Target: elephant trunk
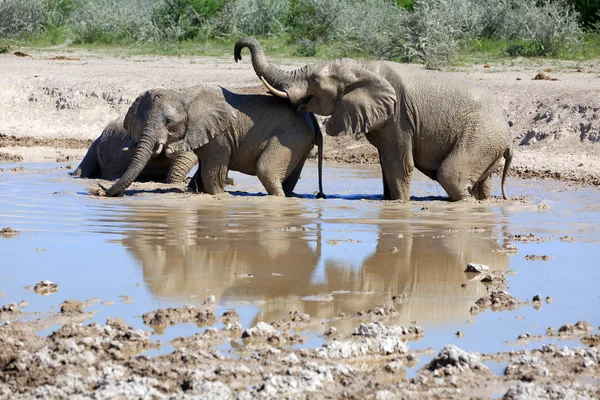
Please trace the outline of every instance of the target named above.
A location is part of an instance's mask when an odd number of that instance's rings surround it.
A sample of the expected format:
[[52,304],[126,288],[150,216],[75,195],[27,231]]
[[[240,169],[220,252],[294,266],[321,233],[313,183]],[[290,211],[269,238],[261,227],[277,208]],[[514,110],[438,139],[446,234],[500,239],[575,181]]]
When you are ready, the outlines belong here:
[[153,150],[157,142],[157,138],[153,128],[147,126],[142,133],[141,139],[138,144],[130,165],[120,179],[112,186],[106,190],[105,195],[109,197],[113,197],[121,195],[138,176],[147,164],[153,154]]
[[[295,94],[302,93],[302,89],[306,92],[307,82],[307,77],[310,72],[309,66],[290,71],[283,70],[270,64],[267,59],[263,49],[259,42],[255,38],[248,37],[237,40],[234,49],[234,58],[236,62],[242,59],[241,52],[244,47],[250,50],[253,67],[257,75],[270,92],[279,97],[289,98],[293,102],[295,102],[305,95]],[[291,93],[292,88],[295,90]]]

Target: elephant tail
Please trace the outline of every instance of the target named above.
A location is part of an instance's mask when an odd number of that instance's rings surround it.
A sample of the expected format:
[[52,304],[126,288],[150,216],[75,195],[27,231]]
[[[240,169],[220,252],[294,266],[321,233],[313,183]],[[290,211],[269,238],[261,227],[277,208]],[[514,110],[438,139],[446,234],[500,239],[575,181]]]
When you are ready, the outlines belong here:
[[505,158],[505,162],[501,181],[501,185],[502,195],[504,200],[508,200],[508,196],[506,195],[505,188],[505,182],[513,157],[514,152],[513,149],[512,145],[508,145],[510,146],[505,150],[503,157]]
[[95,178],[100,177],[100,166],[98,154],[98,149],[100,137],[92,143],[86,154],[78,167],[70,175],[75,177],[88,178]]
[[322,176],[323,152],[323,135],[318,122],[314,114],[305,112],[303,116],[311,129],[315,134],[315,142],[317,146],[318,154],[318,177],[319,191],[317,195],[317,199],[325,199],[326,196],[323,191]]

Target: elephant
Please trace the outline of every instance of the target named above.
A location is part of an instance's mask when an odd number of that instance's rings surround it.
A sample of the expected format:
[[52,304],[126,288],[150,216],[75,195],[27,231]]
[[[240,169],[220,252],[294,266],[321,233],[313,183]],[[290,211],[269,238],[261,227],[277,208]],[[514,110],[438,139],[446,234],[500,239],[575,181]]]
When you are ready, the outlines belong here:
[[368,141],[378,149],[382,171],[384,200],[410,201],[410,178],[415,167],[429,177],[439,182],[453,202],[470,198],[487,199],[491,194],[491,175],[504,157],[505,161],[501,185],[503,198],[507,199],[505,188],[505,181],[513,156],[509,128],[502,109],[492,94],[484,88],[442,72],[417,70],[413,67],[389,61],[375,61],[363,62],[345,58],[308,65],[292,71],[285,71],[269,63],[259,42],[252,37],[238,39],[234,48],[234,61],[241,61],[241,52],[245,47],[250,50],[254,70],[267,89],[274,95],[286,98],[300,110],[330,117],[325,130],[330,136],[364,133]]
[[[101,135],[93,142],[80,164],[71,176],[86,178],[98,178],[113,180],[120,178],[127,169],[132,160],[136,142],[129,134],[123,125],[123,118],[118,118],[107,124]],[[162,152],[155,157],[150,159],[137,178],[137,180],[162,181],[169,183],[181,182],[198,162],[197,156],[192,151],[178,154],[175,159],[170,159]]]
[[[184,136],[178,141],[168,144],[165,151],[167,156],[176,157],[182,152],[193,150],[199,158],[199,167],[189,186],[189,190],[215,195],[223,192],[223,181],[229,169],[250,175],[257,176],[269,195],[282,196],[290,196],[299,178],[304,164],[314,143],[318,148],[319,191],[316,198],[325,198],[322,188],[322,151],[323,143],[322,134],[315,116],[311,113],[295,111],[287,102],[270,95],[260,94],[247,94],[253,90],[245,89],[243,94],[233,92],[221,87],[217,87],[213,90],[204,89],[195,96],[188,110],[189,118]],[[161,106],[152,104],[152,112]]]
[[[154,154],[161,154],[164,147],[166,156],[176,160],[182,154],[193,150],[199,160],[198,170],[190,182],[190,188],[209,194],[223,193],[228,169],[257,176],[271,195],[290,195],[299,179],[301,170],[313,144],[317,143],[321,156],[322,150],[322,135],[315,117],[311,113],[297,112],[289,106],[288,102],[269,95],[238,94],[216,85],[202,85],[178,90],[158,89],[148,90],[139,96],[129,109],[125,118],[125,125],[129,133],[138,140],[138,145],[128,168],[118,181],[104,192],[107,197],[118,196],[135,180]],[[319,172],[319,196],[323,198],[321,176]],[[322,165],[322,157],[319,156],[319,171]]]

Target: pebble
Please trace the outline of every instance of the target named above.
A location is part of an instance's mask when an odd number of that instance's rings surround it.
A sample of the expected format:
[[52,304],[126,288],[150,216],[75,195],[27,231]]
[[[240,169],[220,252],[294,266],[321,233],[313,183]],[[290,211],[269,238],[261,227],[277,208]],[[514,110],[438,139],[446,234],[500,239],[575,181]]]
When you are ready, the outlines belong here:
[[58,291],[58,284],[48,280],[44,280],[39,282],[33,287],[34,292],[38,294],[44,295],[48,295],[50,294]]
[[485,265],[481,264],[473,263],[468,263],[466,268],[464,272],[479,273],[490,270],[489,269],[489,267]]

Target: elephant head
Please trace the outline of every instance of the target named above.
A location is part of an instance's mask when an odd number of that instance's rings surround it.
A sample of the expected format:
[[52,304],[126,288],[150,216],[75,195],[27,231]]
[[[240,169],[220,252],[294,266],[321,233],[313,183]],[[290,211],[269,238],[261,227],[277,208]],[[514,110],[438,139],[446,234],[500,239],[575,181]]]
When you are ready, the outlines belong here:
[[161,89],[147,91],[140,95],[130,107],[124,119],[124,127],[137,144],[133,158],[130,165],[122,176],[115,184],[105,191],[106,196],[118,196],[137,178],[152,156],[156,156],[160,154],[166,144],[183,138],[186,130],[188,119],[188,100],[180,93],[173,91]]
[[349,134],[364,133],[381,128],[393,117],[396,105],[396,92],[388,81],[376,73],[365,69],[365,64],[351,59],[341,59],[310,65],[291,71],[282,70],[269,63],[259,42],[252,38],[242,38],[235,43],[234,56],[236,61],[241,60],[241,50],[246,47],[250,50],[254,69],[259,78],[271,93],[277,96],[287,98],[301,110],[331,117],[326,126],[327,135],[335,136],[344,133]]

